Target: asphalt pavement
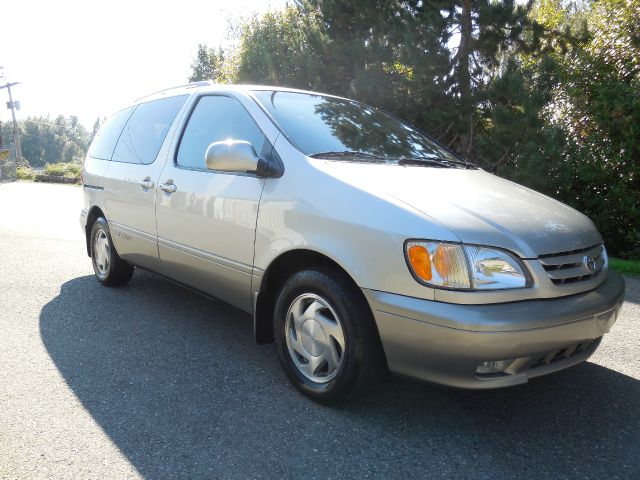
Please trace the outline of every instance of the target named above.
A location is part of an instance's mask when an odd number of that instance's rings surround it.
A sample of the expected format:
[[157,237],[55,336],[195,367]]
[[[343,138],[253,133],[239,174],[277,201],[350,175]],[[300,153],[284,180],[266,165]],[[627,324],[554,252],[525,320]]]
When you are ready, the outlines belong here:
[[226,304],[207,299],[152,275],[137,270],[130,284],[121,288],[105,288],[95,281],[78,222],[82,193],[81,187],[19,182],[0,185],[0,478],[118,479],[123,478],[359,478],[640,479],[640,280],[627,278],[627,298],[618,321],[590,362],[510,389],[478,392],[453,390],[390,377],[366,397],[339,407],[326,407],[311,402],[290,386],[280,369],[273,345],[257,346],[253,340],[251,318]]

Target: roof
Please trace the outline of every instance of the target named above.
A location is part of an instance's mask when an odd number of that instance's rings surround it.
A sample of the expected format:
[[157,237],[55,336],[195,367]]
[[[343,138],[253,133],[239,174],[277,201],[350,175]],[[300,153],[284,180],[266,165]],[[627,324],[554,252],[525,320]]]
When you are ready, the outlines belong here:
[[191,94],[194,90],[201,91],[239,91],[246,92],[254,90],[269,90],[284,91],[336,97],[337,96],[319,92],[276,86],[245,84],[238,85],[230,84],[221,84],[208,80],[189,83],[168,88],[146,95],[136,100],[135,104],[144,102],[163,97]]

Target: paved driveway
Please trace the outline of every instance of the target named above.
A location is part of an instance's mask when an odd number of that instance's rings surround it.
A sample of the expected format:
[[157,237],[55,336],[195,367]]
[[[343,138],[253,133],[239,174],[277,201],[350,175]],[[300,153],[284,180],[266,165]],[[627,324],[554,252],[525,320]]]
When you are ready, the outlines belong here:
[[640,281],[628,279],[627,301],[618,322],[590,362],[513,389],[483,392],[456,391],[392,378],[367,397],[338,409],[313,404],[289,386],[278,364],[273,346],[254,345],[250,317],[220,302],[210,301],[149,274],[137,272],[128,286],[110,290],[94,281],[78,223],[82,191],[79,187],[21,183],[0,185],[0,478],[349,478],[640,478]]

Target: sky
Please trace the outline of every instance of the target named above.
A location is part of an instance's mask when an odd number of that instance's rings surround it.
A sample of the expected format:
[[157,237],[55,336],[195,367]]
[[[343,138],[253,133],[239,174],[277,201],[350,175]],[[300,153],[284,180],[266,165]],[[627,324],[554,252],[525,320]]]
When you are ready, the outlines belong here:
[[[0,86],[7,80],[22,82],[11,89],[15,100],[20,101],[21,110],[17,112],[18,119],[36,115],[76,115],[89,130],[97,118],[107,116],[135,99],[164,88],[186,83],[199,42],[213,47],[228,45],[227,28],[230,21],[283,7],[287,0],[188,0],[170,1],[127,0],[91,1],[57,0],[53,1],[15,0],[3,3],[0,24],[0,71]],[[0,93],[0,122],[11,120],[10,110],[6,109],[7,92],[4,88]]]

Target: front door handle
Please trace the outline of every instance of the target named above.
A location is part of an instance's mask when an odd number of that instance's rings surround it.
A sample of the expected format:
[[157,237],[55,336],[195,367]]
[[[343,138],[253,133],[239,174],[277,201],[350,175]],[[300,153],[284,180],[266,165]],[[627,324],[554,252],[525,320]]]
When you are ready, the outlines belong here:
[[149,179],[151,178],[147,177],[141,183],[140,181],[140,186],[144,189],[146,190],[151,189],[154,187],[154,182]]
[[168,193],[173,193],[177,190],[177,186],[173,184],[166,184],[162,183],[158,185],[160,189],[161,190]]

